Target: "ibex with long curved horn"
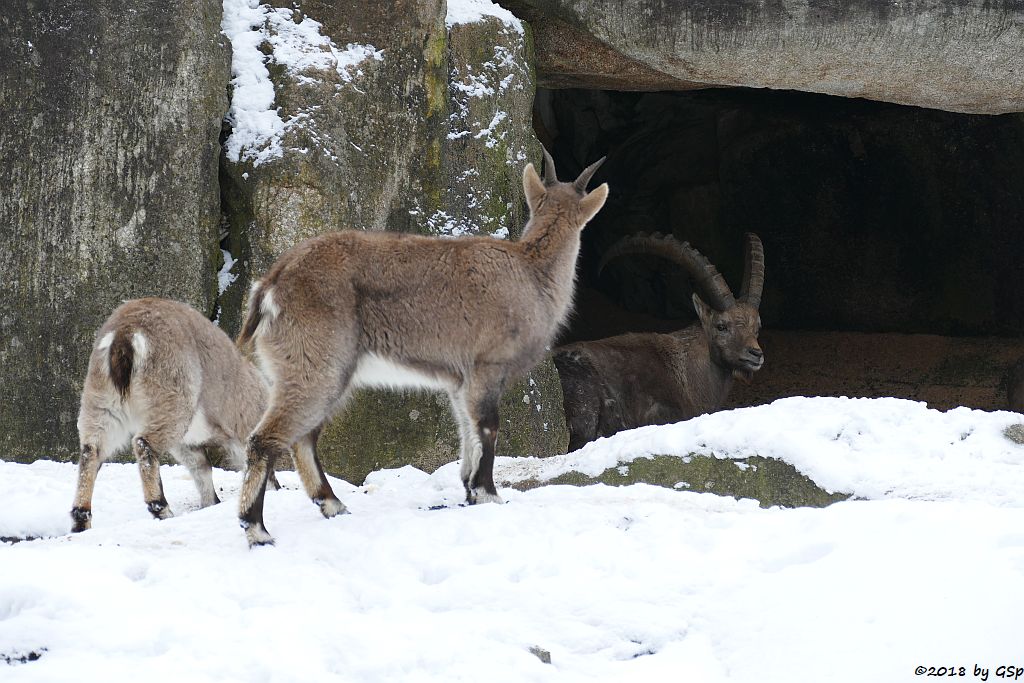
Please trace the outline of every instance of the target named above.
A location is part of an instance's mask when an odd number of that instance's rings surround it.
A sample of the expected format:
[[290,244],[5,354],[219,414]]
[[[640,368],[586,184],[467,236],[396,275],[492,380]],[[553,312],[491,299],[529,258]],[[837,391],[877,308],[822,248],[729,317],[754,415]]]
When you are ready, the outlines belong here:
[[757,338],[760,330],[759,308],[764,278],[763,246],[755,234],[747,234],[745,274],[741,294],[737,300],[717,269],[694,248],[669,236],[639,234],[619,241],[604,255],[600,268],[612,259],[625,254],[654,254],[684,266],[696,285],[693,300],[699,321],[680,331],[668,334],[628,334],[594,341],[573,343],[556,349],[554,359],[562,384],[566,417],[570,435],[570,452],[597,438],[640,426],[676,422],[718,409],[726,399],[734,377],[748,378],[763,365],[764,357]]
[[523,172],[523,186],[531,217],[516,243],[485,237],[446,239],[403,234],[348,231],[323,235],[301,243],[286,252],[254,286],[239,344],[255,339],[256,354],[272,381],[270,405],[248,442],[248,466],[240,497],[240,519],[250,545],[272,543],[261,515],[266,477],[272,463],[294,446],[293,459],[305,489],[326,518],[346,511],[326,480],[314,448],[321,425],[340,409],[355,386],[432,388],[447,391],[460,433],[463,482],[468,503],[500,501],[491,475],[498,427],[498,404],[507,381],[523,373],[539,361],[570,311],[581,230],[603,205],[609,191],[606,183],[588,194],[585,188],[601,161],[585,169],[573,183],[558,183],[552,158],[545,152],[546,170],[543,182],[530,163]]

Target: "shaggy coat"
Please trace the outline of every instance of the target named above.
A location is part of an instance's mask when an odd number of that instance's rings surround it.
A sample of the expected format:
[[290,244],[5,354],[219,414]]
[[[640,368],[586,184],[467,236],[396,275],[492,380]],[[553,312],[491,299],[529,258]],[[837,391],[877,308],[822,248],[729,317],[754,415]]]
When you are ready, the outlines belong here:
[[548,165],[544,182],[528,164],[522,180],[531,215],[520,240],[512,242],[486,237],[448,239],[382,232],[345,231],[312,238],[287,251],[253,287],[240,345],[254,340],[257,355],[272,384],[269,406],[248,444],[248,468],[240,499],[240,519],[250,545],[272,542],[261,516],[267,468],[292,447],[296,466],[308,494],[327,518],[345,511],[326,480],[315,449],[320,427],[341,409],[354,388],[364,386],[438,389],[447,392],[460,433],[463,482],[468,503],[500,501],[493,480],[492,468],[498,427],[498,403],[508,381],[527,371],[540,360],[570,311],[581,230],[603,205],[609,188],[605,184],[588,194],[584,188],[600,162],[586,169],[574,183],[558,183],[551,158],[545,154]]
[[71,514],[75,533],[91,527],[92,496],[97,473],[102,463],[130,444],[139,466],[145,502],[156,519],[172,516],[163,492],[159,471],[159,457],[168,455],[189,469],[200,495],[200,503],[203,507],[219,502],[212,480],[211,466],[201,447],[218,445],[240,468],[244,461],[244,441],[258,421],[266,405],[267,390],[264,379],[252,364],[244,359],[224,332],[194,309],[179,302],[155,298],[128,301],[117,308],[97,333],[83,390],[78,425],[81,445],[78,484]]

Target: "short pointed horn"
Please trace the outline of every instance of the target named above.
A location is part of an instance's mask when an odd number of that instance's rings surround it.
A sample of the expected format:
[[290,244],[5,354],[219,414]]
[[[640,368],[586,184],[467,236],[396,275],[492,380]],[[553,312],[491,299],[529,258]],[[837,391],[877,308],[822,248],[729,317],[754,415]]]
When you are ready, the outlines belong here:
[[555,164],[553,159],[545,147],[542,145],[543,156],[544,158],[543,181],[545,186],[549,186],[558,182]]
[[611,259],[627,254],[646,254],[659,256],[683,266],[696,284],[698,291],[708,304],[718,311],[724,311],[735,305],[735,299],[724,278],[710,261],[687,242],[680,242],[671,236],[664,236],[659,233],[649,234],[639,233],[619,240],[605,252],[599,265],[599,273]]
[[574,182],[575,189],[581,193],[585,193],[588,184],[593,175],[604,162],[607,157],[603,157],[586,168],[585,168]]
[[765,267],[763,246],[758,236],[753,233],[746,233],[747,241],[745,247],[745,264],[743,282],[740,296],[740,300],[756,308],[760,306],[764,280],[764,271]]

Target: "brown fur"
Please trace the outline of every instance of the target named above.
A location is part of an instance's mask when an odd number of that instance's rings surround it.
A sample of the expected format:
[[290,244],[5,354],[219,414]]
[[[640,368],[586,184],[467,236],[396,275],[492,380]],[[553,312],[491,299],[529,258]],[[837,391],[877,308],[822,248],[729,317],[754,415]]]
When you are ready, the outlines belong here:
[[[267,392],[264,381],[254,366],[241,356],[226,334],[194,309],[182,303],[154,298],[129,301],[117,308],[97,333],[83,390],[78,424],[81,447],[78,488],[73,506],[74,531],[81,531],[91,526],[91,503],[96,474],[104,461],[131,445],[140,469],[145,501],[155,518],[172,516],[164,497],[159,472],[159,457],[168,455],[190,468],[204,506],[217,502],[209,462],[199,447],[205,444],[220,446],[240,466],[244,460],[243,442],[265,409]],[[190,426],[198,425],[201,415],[206,428],[189,434]]]
[[338,232],[306,240],[285,253],[255,287],[245,326],[254,340],[257,354],[273,384],[270,404],[249,445],[249,467],[240,500],[240,516],[251,544],[271,542],[263,526],[261,477],[264,469],[297,441],[296,466],[311,498],[323,498],[315,449],[315,430],[341,408],[354,386],[366,384],[375,358],[400,367],[410,386],[431,386],[448,392],[462,441],[463,479],[468,501],[499,500],[491,473],[498,424],[497,405],[507,381],[530,369],[542,356],[570,311],[581,229],[602,206],[607,195],[606,184],[587,194],[582,188],[597,166],[587,169],[574,184],[540,179],[530,164],[524,170],[524,189],[532,215],[519,242],[510,242],[487,237],[447,239],[390,233]]
[[[760,319],[757,308],[745,300],[747,285],[738,303],[713,266],[691,258],[691,267],[700,267],[705,282],[712,283],[719,290],[712,298],[725,310],[716,310],[695,294],[692,299],[700,321],[680,331],[668,334],[629,334],[593,341],[570,344],[557,349],[553,357],[563,386],[563,403],[570,435],[569,451],[576,450],[592,440],[644,425],[673,423],[717,410],[727,398],[734,378],[747,380],[762,366],[764,358],[758,342]],[[754,299],[759,303],[761,285],[758,281]],[[757,256],[755,262],[763,279],[763,265]]]
[[109,371],[111,381],[123,400],[128,397],[133,366],[134,351],[130,340],[124,330],[118,330],[115,335],[109,351]]

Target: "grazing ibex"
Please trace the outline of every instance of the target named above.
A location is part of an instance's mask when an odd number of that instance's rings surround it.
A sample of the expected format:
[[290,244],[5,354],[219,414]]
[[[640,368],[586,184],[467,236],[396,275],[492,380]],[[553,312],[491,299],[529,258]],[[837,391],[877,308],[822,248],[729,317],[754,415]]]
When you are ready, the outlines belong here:
[[77,489],[71,513],[74,533],[91,528],[93,489],[100,465],[130,443],[140,469],[145,502],[154,517],[161,519],[173,516],[164,495],[159,470],[159,455],[168,454],[189,469],[200,495],[200,505],[205,507],[219,502],[212,479],[211,466],[200,446],[219,445],[240,468],[244,463],[244,441],[265,410],[267,391],[264,378],[241,354],[223,331],[188,305],[160,298],[145,298],[126,302],[117,308],[100,329],[90,357],[78,421],[81,448]]
[[764,277],[763,247],[757,235],[747,234],[745,274],[741,295],[737,301],[719,271],[692,246],[658,234],[626,237],[611,247],[602,260],[600,268],[617,256],[632,253],[660,255],[684,267],[695,282],[693,301],[699,321],[682,330],[668,334],[627,334],[594,341],[573,343],[556,349],[554,360],[562,383],[570,452],[599,437],[650,424],[665,424],[690,418],[720,408],[727,396],[735,376],[747,379],[763,365],[764,357],[757,339],[760,329],[759,307]]
[[524,169],[523,187],[531,215],[518,242],[485,237],[448,239],[392,233],[346,231],[319,236],[300,243],[281,256],[266,275],[254,285],[239,345],[254,339],[257,356],[272,383],[268,409],[248,442],[248,466],[240,497],[240,520],[250,545],[273,543],[263,521],[263,500],[268,467],[294,445],[293,457],[304,488],[326,518],[346,511],[324,476],[315,448],[321,425],[341,409],[353,388],[362,386],[431,388],[447,391],[460,434],[461,475],[468,503],[500,501],[493,480],[493,458],[499,423],[498,405],[507,381],[529,370],[540,359],[570,311],[582,227],[603,207],[608,191],[606,183],[588,194],[585,187],[603,159],[586,168],[573,183],[558,183],[552,159],[545,150],[545,177],[542,181],[531,163]]

